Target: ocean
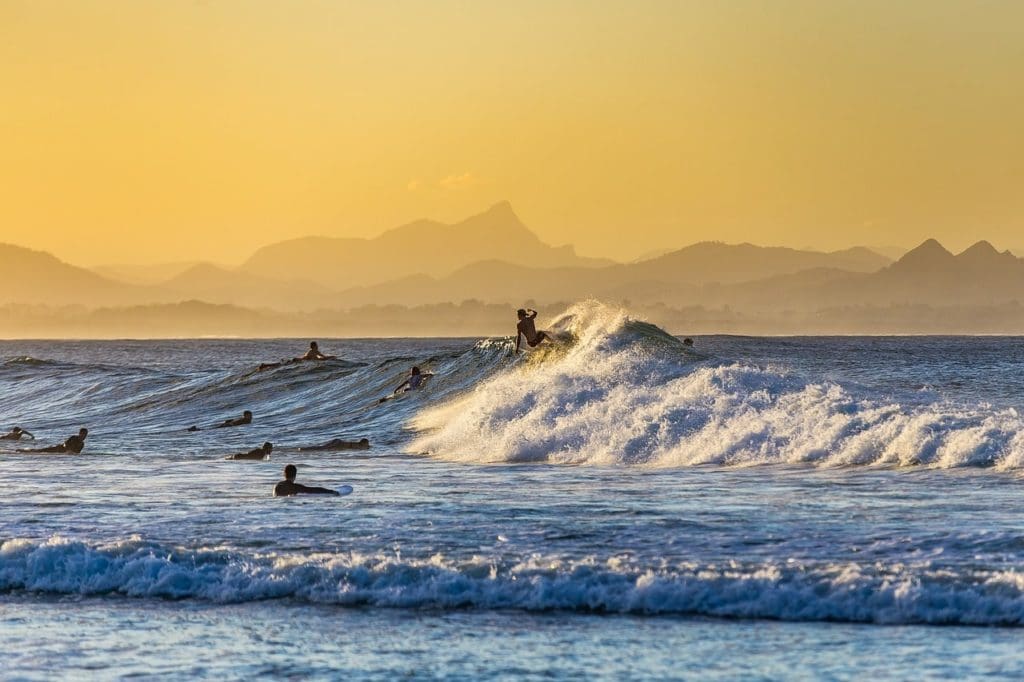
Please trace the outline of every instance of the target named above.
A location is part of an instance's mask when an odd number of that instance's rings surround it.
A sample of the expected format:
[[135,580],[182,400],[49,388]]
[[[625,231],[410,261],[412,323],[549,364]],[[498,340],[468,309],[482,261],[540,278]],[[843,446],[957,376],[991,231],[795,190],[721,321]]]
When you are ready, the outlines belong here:
[[[546,326],[566,341],[516,356],[509,339],[319,339],[321,350],[340,359],[256,371],[258,364],[301,354],[310,340],[0,341],[0,429],[22,426],[37,435],[36,443],[0,441],[5,486],[0,502],[0,677],[23,679],[148,677],[197,678],[698,679],[1021,678],[1024,587],[1024,339],[1003,337],[698,337],[692,348],[656,327],[598,303],[581,303]],[[271,491],[289,462],[305,485],[355,488],[349,496],[274,498]],[[80,456],[19,454],[18,448],[58,443],[85,425],[90,431]],[[423,389],[380,403],[415,364],[434,374]],[[304,452],[297,447],[367,437],[367,451]],[[267,461],[226,461],[224,456],[258,447],[266,440],[275,446]],[[255,414],[249,426],[209,429],[246,409]]]

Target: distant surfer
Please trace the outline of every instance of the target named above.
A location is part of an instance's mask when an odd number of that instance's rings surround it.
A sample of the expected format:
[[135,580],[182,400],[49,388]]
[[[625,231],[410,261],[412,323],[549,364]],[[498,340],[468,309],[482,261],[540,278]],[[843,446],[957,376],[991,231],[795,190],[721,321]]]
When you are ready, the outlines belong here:
[[367,438],[363,438],[358,441],[347,441],[339,438],[335,438],[328,442],[321,445],[300,447],[299,451],[319,451],[342,450],[368,450],[371,444]]
[[224,458],[228,460],[263,460],[269,458],[273,448],[272,443],[268,442],[265,442],[262,447],[254,449],[246,453],[237,453]]
[[550,336],[544,331],[537,331],[535,325],[536,311],[531,309],[519,309],[517,312],[518,319],[515,352],[519,354],[520,350],[521,337],[525,337],[528,346],[535,347],[546,340],[551,340]]
[[694,342],[692,338],[687,337],[683,339],[683,345],[688,347],[692,347],[694,344]]
[[230,418],[225,420],[220,424],[216,425],[216,428],[232,427],[250,424],[252,421],[253,416],[251,411],[245,410],[240,418]]
[[[211,428],[219,428],[232,427],[250,424],[252,421],[253,415],[251,411],[244,410],[241,417],[233,418],[229,418],[218,424],[216,424]],[[200,427],[193,425],[186,430],[192,432],[201,430]]]
[[0,436],[0,440],[9,440],[18,441],[25,437],[32,440],[35,440],[35,436],[19,426],[15,426],[9,433]]
[[89,431],[85,428],[81,428],[77,435],[73,435],[68,438],[61,444],[44,448],[20,450],[21,452],[32,453],[71,454],[80,454],[84,448],[85,441]]
[[336,356],[323,354],[319,349],[317,341],[311,341],[309,350],[303,355],[294,359],[297,361],[321,361],[335,359]]
[[291,496],[299,494],[322,494],[340,496],[339,492],[327,488],[306,486],[295,482],[297,471],[296,466],[289,464],[284,467],[284,475],[285,479],[276,484],[274,490],[274,496]]
[[423,373],[417,365],[411,368],[408,378],[393,391],[393,394],[397,394],[404,389],[408,391],[420,389],[425,383],[428,378],[435,376],[431,373]]
[[300,363],[307,361],[322,361],[336,359],[336,356],[323,354],[320,350],[316,341],[311,341],[309,349],[303,355],[289,359],[283,360],[278,362],[262,363],[258,366],[258,371],[262,371],[279,367],[288,364]]

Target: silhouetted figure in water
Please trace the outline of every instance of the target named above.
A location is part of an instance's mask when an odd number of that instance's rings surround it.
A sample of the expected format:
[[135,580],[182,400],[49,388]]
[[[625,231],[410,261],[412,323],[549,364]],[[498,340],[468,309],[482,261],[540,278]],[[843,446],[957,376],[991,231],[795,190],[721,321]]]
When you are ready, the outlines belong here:
[[35,436],[26,430],[16,425],[9,433],[0,436],[0,440],[9,440],[18,441],[25,437],[32,440],[35,440]]
[[245,410],[240,418],[230,418],[215,426],[215,428],[233,427],[250,424],[252,421],[253,416],[251,411]]
[[551,340],[549,335],[543,331],[537,332],[535,325],[536,311],[531,309],[519,309],[517,312],[518,319],[515,352],[520,353],[520,347],[521,337],[525,337],[527,344],[531,347],[535,347],[546,340]]
[[228,460],[263,460],[269,458],[273,447],[271,442],[265,442],[262,447],[254,449],[246,453],[237,453],[224,458]]
[[259,371],[280,367],[287,364],[301,363],[307,361],[320,361],[336,359],[336,356],[323,354],[319,349],[317,341],[311,341],[309,349],[306,353],[301,356],[277,362],[261,363],[258,368]]
[[295,359],[299,361],[320,361],[332,359],[336,357],[331,355],[326,355],[319,351],[318,344],[316,341],[311,341],[309,350],[303,355]]
[[[222,429],[228,426],[244,426],[247,424],[252,424],[252,412],[246,410],[241,417],[235,417],[232,419],[226,419],[219,424],[215,424],[209,428]],[[202,431],[202,429],[197,426],[190,426],[186,431]]]
[[285,479],[276,484],[274,490],[274,496],[290,496],[300,494],[324,494],[337,496],[341,494],[335,490],[319,487],[311,487],[295,483],[297,472],[295,465],[289,464],[284,467],[284,475]]
[[34,453],[67,454],[80,454],[84,448],[85,441],[89,431],[85,428],[81,428],[77,435],[70,436],[62,444],[44,448],[20,450],[21,452]]
[[339,438],[335,438],[328,442],[321,445],[301,447],[297,449],[301,451],[320,451],[343,450],[368,450],[371,444],[367,438],[363,438],[358,441],[346,441]]
[[431,373],[423,373],[418,366],[412,367],[408,378],[393,391],[393,394],[397,394],[404,389],[409,390],[417,390],[423,386],[428,378],[435,376]]
[[693,347],[694,343],[693,339],[687,337],[683,339],[683,345],[689,347]]

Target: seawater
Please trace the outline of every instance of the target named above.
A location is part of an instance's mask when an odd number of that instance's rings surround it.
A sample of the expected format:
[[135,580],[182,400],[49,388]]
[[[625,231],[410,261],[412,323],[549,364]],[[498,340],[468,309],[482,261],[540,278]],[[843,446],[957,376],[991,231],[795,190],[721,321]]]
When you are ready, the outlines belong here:
[[[259,363],[301,353],[307,340],[244,340],[0,342],[0,427],[23,426],[48,445],[87,425],[91,432],[82,457],[17,454],[18,444],[0,444],[6,490],[0,501],[0,641],[5,649],[4,677],[164,675],[242,679],[260,675],[326,677],[572,678],[1021,677],[1020,627],[1024,620],[1024,419],[1024,339],[991,337],[699,338],[692,350],[653,326],[598,304],[580,304],[549,326],[573,342],[516,357],[508,339],[320,340],[340,360],[254,372]],[[351,496],[274,499],[270,493],[284,463],[296,463],[301,483],[355,488]],[[378,405],[414,363],[436,374],[424,389]],[[366,436],[374,446],[366,452],[298,452],[299,445]],[[223,455],[256,447],[267,439],[276,449],[267,462],[225,461]],[[256,414],[250,426],[189,432],[245,410]]]

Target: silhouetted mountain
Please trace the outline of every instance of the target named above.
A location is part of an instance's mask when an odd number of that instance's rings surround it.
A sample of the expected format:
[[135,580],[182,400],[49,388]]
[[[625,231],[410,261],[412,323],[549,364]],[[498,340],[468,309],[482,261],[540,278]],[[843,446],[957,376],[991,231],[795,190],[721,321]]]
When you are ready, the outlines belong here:
[[500,261],[484,261],[468,265],[445,277],[437,278],[423,276],[404,278],[367,287],[354,288],[340,293],[339,300],[344,306],[371,302],[416,305],[463,299],[468,296],[490,302],[574,300],[588,297],[677,304],[696,303],[706,288],[795,273],[810,269],[827,269],[845,273],[878,270],[890,261],[862,247],[828,253],[774,247],[760,247],[749,244],[733,245],[711,242],[703,242],[643,262],[595,268],[538,268]]
[[235,271],[204,263],[194,266],[163,283],[161,288],[178,299],[199,299],[213,303],[228,303],[245,306],[283,310],[309,310],[336,305],[336,292],[313,282],[304,281],[285,281],[263,277],[243,271]]
[[89,269],[105,278],[132,285],[151,286],[160,284],[196,266],[205,263],[198,261],[186,261],[182,262],[164,263],[142,265],[130,264],[110,264],[91,267]]
[[241,268],[247,272],[280,279],[307,279],[336,289],[370,285],[414,274],[425,274],[437,277],[446,275],[463,266],[482,260],[498,259],[513,263],[543,268],[568,266],[595,267],[608,265],[610,261],[578,257],[571,246],[553,247],[543,243],[521,223],[508,202],[501,202],[485,212],[453,225],[421,220],[391,230],[373,239],[359,239],[308,237],[273,244],[259,249]]
[[670,282],[686,282],[691,284],[743,282],[816,268],[832,268],[854,272],[873,272],[889,264],[890,260],[863,247],[859,247],[833,252],[805,251],[782,247],[760,247],[748,243],[733,245],[716,242],[701,242],[656,258],[627,266],[634,272],[643,272],[643,278]]
[[0,244],[0,303],[34,303],[60,305],[80,303],[90,305],[119,304],[163,299],[147,289],[132,286],[110,280],[86,269],[67,264],[48,253],[8,244]]

